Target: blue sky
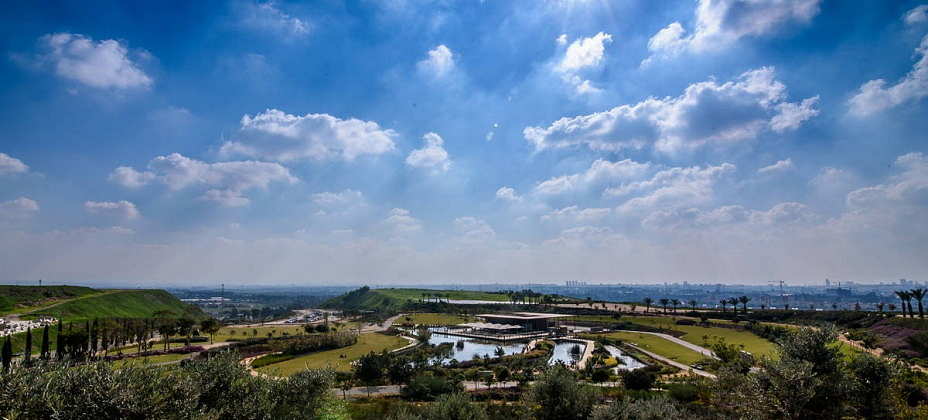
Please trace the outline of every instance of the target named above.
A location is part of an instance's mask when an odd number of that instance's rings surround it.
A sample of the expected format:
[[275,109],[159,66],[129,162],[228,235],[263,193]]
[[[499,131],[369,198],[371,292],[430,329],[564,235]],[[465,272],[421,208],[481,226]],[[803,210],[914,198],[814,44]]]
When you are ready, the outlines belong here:
[[819,284],[825,279],[873,282],[928,278],[928,100],[928,6],[923,1],[847,2],[827,0],[626,2],[591,0],[509,1],[330,1],[304,2],[66,2],[10,4],[0,18],[0,265],[3,282],[66,282],[144,285],[506,283],[582,281],[637,283],[671,282]]

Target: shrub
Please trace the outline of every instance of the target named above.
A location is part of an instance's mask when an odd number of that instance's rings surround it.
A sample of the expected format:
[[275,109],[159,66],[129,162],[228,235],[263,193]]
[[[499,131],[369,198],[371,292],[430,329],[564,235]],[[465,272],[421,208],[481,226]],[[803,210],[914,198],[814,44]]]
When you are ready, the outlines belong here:
[[410,380],[407,386],[402,389],[401,396],[405,399],[427,401],[433,401],[440,395],[463,391],[461,384],[447,378],[438,377],[427,374],[423,374],[415,377]]
[[632,370],[623,372],[622,378],[626,388],[633,390],[645,390],[649,389],[654,385],[655,379],[654,375],[646,370],[641,369]]

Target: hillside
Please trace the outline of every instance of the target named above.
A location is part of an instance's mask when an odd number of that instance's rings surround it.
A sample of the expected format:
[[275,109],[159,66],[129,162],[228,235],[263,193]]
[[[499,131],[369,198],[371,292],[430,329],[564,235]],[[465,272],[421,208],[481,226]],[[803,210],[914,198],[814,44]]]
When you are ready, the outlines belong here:
[[51,305],[58,302],[101,292],[88,287],[68,286],[26,286],[0,285],[0,315],[28,312],[35,309]]
[[80,297],[28,313],[31,316],[51,316],[68,321],[78,321],[99,318],[134,318],[163,317],[178,317],[185,316],[196,319],[207,317],[199,308],[184,303],[169,293],[163,290],[111,290],[96,294]]
[[506,294],[473,291],[416,289],[372,289],[366,286],[340,296],[330,299],[323,303],[322,308],[334,308],[346,310],[387,310],[398,309],[407,303],[416,302],[427,300],[431,301],[462,300],[479,300],[506,303],[508,299]]

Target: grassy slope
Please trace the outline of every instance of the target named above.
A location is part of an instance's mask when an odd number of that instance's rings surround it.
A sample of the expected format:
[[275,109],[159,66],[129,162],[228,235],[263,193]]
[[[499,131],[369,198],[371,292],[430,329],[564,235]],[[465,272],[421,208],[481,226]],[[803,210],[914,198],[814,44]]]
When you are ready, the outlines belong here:
[[364,292],[360,289],[331,299],[323,303],[322,307],[352,310],[400,309],[402,305],[408,302],[414,302],[423,299],[423,293],[431,295],[440,294],[442,299],[463,300],[484,300],[498,302],[506,302],[508,298],[502,294],[483,292],[467,291],[419,289],[370,289]]
[[703,359],[705,357],[698,353],[680,345],[650,334],[627,332],[615,332],[604,335],[610,338],[615,339],[634,344],[644,349],[677,362],[689,365]]
[[465,317],[457,315],[441,313],[415,313],[401,318],[396,321],[401,324],[408,323],[413,324],[436,325],[454,325],[468,322],[472,322],[476,320],[476,318],[470,317]]
[[21,313],[36,309],[53,304],[57,302],[82,296],[90,295],[101,292],[87,287],[69,286],[24,286],[0,285],[0,315],[4,315],[12,313]]
[[[361,334],[357,344],[342,348],[313,353],[302,356],[282,362],[273,364],[257,369],[261,373],[277,376],[289,376],[306,369],[318,369],[330,367],[338,371],[351,371],[350,363],[364,355],[373,351],[378,353],[383,350],[391,350],[405,346],[409,343],[403,338],[376,333]],[[343,354],[346,358],[340,358]]]
[[442,299],[463,300],[480,300],[504,302],[508,301],[508,297],[504,294],[473,291],[451,290],[410,289],[391,289],[374,289],[373,292],[385,295],[394,299],[405,301],[417,301],[423,298],[423,294],[427,294],[431,295],[440,294]]
[[180,317],[185,316],[201,320],[207,316],[196,307],[184,303],[166,291],[160,290],[117,290],[102,294],[82,297],[29,313],[28,315],[37,316],[48,315],[61,319],[66,322],[91,320],[95,318],[145,318],[154,317],[158,313],[163,311],[169,317]]

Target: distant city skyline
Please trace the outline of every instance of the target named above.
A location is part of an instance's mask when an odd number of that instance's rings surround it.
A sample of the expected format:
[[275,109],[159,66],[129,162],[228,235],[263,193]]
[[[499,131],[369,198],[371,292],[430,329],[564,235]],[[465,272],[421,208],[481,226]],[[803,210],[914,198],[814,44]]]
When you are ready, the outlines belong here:
[[8,4],[0,23],[0,206],[0,283],[173,286],[464,284],[665,283],[764,285],[782,280],[794,285],[892,282],[904,278],[921,283],[928,279],[928,13],[925,1],[865,2],[782,1],[741,4],[731,1],[614,2],[589,0],[432,2],[384,1],[309,2],[245,1],[128,3],[111,1]]

